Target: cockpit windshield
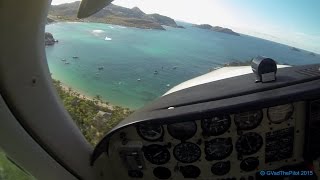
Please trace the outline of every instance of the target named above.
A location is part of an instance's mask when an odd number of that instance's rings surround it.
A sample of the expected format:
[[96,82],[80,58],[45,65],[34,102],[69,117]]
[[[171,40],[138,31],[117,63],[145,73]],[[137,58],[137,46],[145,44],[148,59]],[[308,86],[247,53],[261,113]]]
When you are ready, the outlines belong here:
[[161,96],[176,85],[188,80],[226,66],[243,66],[250,65],[251,59],[257,56],[266,56],[272,58],[279,64],[295,66],[296,65],[320,63],[320,35],[319,12],[320,2],[316,0],[304,1],[279,0],[265,1],[234,0],[220,1],[206,0],[202,1],[164,0],[116,0],[89,18],[78,19],[76,14],[81,1],[63,0],[53,0],[48,14],[45,39],[47,59],[52,76],[59,93],[66,107],[81,129],[92,144],[96,144],[103,134],[133,111],[140,108]]

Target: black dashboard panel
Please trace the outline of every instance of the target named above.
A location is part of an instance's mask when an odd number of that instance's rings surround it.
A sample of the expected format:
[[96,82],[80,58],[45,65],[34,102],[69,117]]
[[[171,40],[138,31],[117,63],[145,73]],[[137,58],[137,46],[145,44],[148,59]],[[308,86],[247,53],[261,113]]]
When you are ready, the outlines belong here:
[[[291,116],[285,116],[290,109],[285,109],[281,114],[278,110],[276,114],[271,116],[286,117],[286,119],[275,123],[271,121],[268,115],[268,110],[276,107],[263,108],[258,110],[253,110],[231,114],[218,115],[212,114],[212,118],[195,119],[181,123],[168,124],[164,123],[157,126],[157,131],[154,130],[155,125],[143,123],[126,127],[120,130],[113,135],[110,140],[109,155],[110,162],[113,166],[118,167],[117,173],[120,179],[130,178],[129,171],[135,170],[139,175],[143,175],[142,179],[181,179],[188,177],[203,179],[210,176],[212,179],[227,178],[237,178],[253,176],[261,170],[269,170],[279,168],[285,165],[303,161],[304,124],[306,104],[304,101],[299,101],[288,104],[294,106],[294,111],[290,112]],[[210,128],[203,126],[203,122],[208,119],[224,122],[230,120],[230,124],[225,123],[219,124]],[[162,138],[156,141],[152,140],[148,140],[149,135],[154,133],[161,134]],[[219,125],[223,126],[228,124],[223,132],[218,135],[210,132],[217,132]],[[244,129],[242,123],[255,123],[254,128]],[[142,134],[135,130],[143,125],[147,130]],[[137,156],[130,160],[133,153]],[[237,120],[241,114],[241,123]],[[166,177],[161,176],[166,173]],[[163,132],[159,133],[162,128]]]
[[[136,112],[122,122],[105,136],[95,149],[91,161],[92,165],[103,154],[107,156],[108,163],[115,167],[119,167],[115,171],[117,179],[128,179],[132,178],[147,179],[172,179],[195,178],[203,179],[244,178],[254,177],[261,170],[271,170],[305,161],[307,156],[311,160],[318,156],[320,148],[314,144],[318,138],[310,138],[312,125],[317,124],[320,119],[314,118],[318,112],[315,105],[311,107],[310,102],[320,98],[320,80],[319,65],[305,66],[279,69],[277,81],[270,83],[254,83],[254,75],[250,74],[209,83],[193,87],[170,94],[160,98],[148,106]],[[314,130],[311,135],[320,135],[319,130]],[[313,109],[311,114],[309,109]],[[313,123],[309,122],[310,118]]]

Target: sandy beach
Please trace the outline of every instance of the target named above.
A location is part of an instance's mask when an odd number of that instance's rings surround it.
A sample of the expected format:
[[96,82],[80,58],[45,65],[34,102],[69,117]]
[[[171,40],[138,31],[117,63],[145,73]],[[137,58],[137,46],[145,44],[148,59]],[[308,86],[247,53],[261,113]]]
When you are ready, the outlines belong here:
[[[69,92],[70,87],[72,92],[80,94],[80,98],[88,100],[92,100],[92,101],[96,98],[87,95],[79,90],[76,89],[60,81],[61,82],[61,86],[64,91]],[[98,105],[103,107],[107,107],[108,109],[112,110],[114,109],[114,105],[98,102]]]

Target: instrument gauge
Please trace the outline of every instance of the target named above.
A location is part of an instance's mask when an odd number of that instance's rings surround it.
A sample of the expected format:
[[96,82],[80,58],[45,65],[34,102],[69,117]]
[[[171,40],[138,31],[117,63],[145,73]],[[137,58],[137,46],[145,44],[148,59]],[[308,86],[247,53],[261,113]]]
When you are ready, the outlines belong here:
[[184,142],[175,146],[175,147],[173,151],[174,157],[179,161],[183,163],[192,163],[196,161],[200,158],[201,154],[201,150],[198,145],[195,144],[190,142]]
[[267,112],[268,118],[271,122],[276,124],[279,123],[283,122],[289,119],[292,115],[294,111],[294,108],[292,104],[284,104],[286,105],[281,105],[268,108]]
[[256,128],[261,122],[263,118],[263,112],[260,110],[256,110],[258,111],[251,111],[235,114],[234,119],[234,121],[236,125],[239,130],[250,130]]
[[196,178],[200,175],[201,171],[197,166],[192,165],[188,165],[186,166],[182,166],[180,167],[180,171],[184,177],[185,178]]
[[211,170],[212,173],[216,175],[221,176],[226,174],[230,171],[231,165],[230,161],[220,161],[222,162],[218,162],[212,165]]
[[253,132],[249,132],[249,133],[244,134],[241,136],[239,138],[236,143],[236,148],[237,152],[243,155],[250,155],[255,153],[259,151],[263,144],[263,138],[257,133]]
[[193,121],[186,121],[188,122],[183,122],[179,123],[169,124],[167,127],[167,129],[170,135],[174,138],[179,140],[184,141],[193,137],[197,130],[197,126],[195,122]]
[[171,176],[171,172],[168,168],[164,167],[156,167],[153,171],[154,176],[158,178],[159,179],[169,179]]
[[141,137],[146,140],[149,141],[156,141],[162,138],[164,134],[164,131],[162,126],[161,125],[143,124],[139,124],[137,127],[137,131],[140,136]]
[[145,158],[151,163],[153,164],[160,165],[167,163],[170,159],[170,153],[166,147],[161,145],[155,144],[154,144],[147,146],[143,147],[143,150]]
[[211,118],[205,119],[204,118],[201,122],[201,126],[204,134],[206,135],[210,135],[215,136],[220,135],[226,132],[230,127],[231,123],[231,119],[229,115],[222,115],[220,116],[216,116]]
[[231,138],[216,138],[209,141],[205,142],[205,150],[206,158],[208,161],[217,160],[221,160],[227,157],[231,154],[233,149],[232,140]]
[[243,160],[242,161],[240,164],[241,171],[242,170],[247,172],[255,170],[258,166],[259,164],[259,160],[255,157],[249,157]]

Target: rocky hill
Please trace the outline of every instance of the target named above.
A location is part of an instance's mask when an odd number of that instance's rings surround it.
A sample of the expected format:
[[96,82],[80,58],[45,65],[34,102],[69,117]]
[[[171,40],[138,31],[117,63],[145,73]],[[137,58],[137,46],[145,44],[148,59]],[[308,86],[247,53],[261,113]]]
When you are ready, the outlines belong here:
[[212,30],[212,31],[224,33],[237,36],[240,36],[240,34],[235,32],[234,31],[230,29],[217,26],[214,26],[214,27],[208,24],[201,24],[199,25],[192,25],[195,27],[203,29]]
[[58,5],[53,5],[50,7],[49,14],[50,18],[59,21],[76,21],[93,22],[106,23],[139,28],[147,29],[151,29],[166,30],[161,25],[169,26],[177,28],[184,28],[177,25],[175,21],[171,18],[158,14],[146,14],[137,7],[131,9],[111,4],[101,10],[95,14],[85,19],[81,19],[81,20],[76,17],[78,9],[80,5],[80,1],[76,2]]

